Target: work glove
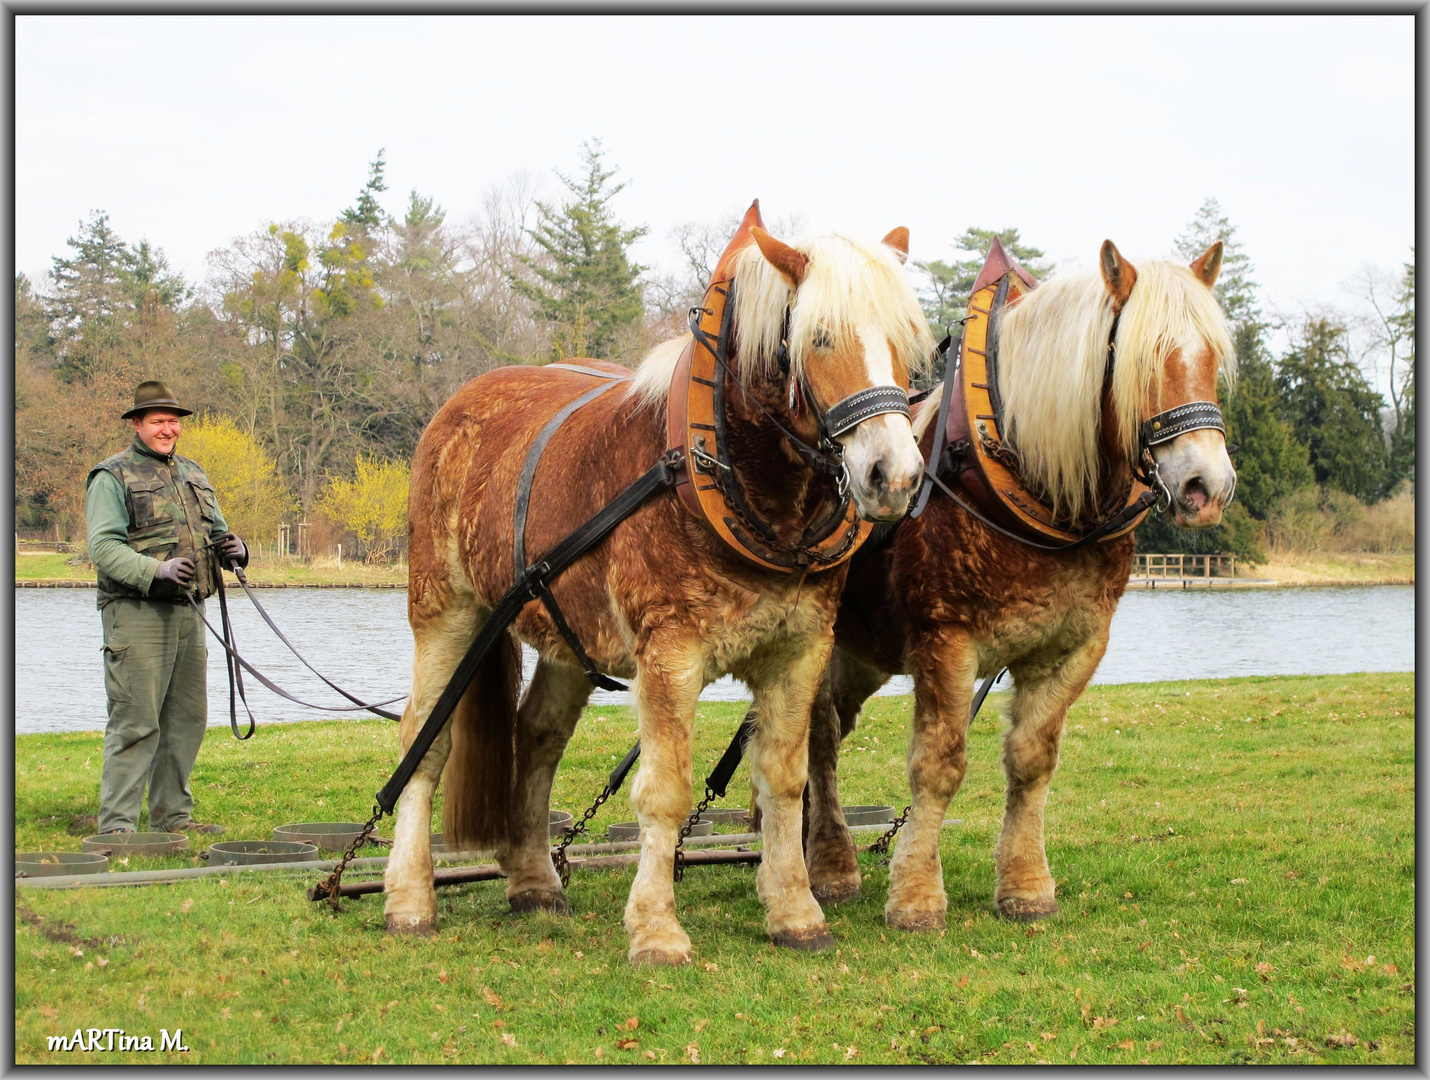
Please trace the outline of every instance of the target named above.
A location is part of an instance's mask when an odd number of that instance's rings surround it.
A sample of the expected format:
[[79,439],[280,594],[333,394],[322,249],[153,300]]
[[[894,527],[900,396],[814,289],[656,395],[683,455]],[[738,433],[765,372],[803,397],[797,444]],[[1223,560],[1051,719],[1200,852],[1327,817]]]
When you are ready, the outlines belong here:
[[234,534],[228,533],[215,543],[215,548],[222,566],[230,570],[246,566],[248,562],[248,550],[243,542]]
[[163,596],[179,596],[191,586],[196,576],[195,564],[188,556],[182,556],[162,562],[155,574],[151,591]]

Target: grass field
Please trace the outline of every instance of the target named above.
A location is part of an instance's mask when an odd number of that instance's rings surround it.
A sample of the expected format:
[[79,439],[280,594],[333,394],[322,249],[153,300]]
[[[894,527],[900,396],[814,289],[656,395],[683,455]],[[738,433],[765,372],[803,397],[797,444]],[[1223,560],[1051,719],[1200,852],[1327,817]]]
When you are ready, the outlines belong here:
[[[342,915],[305,900],[306,877],[210,879],[137,889],[22,890],[16,903],[16,1062],[176,1060],[188,1063],[394,1062],[1035,1063],[1412,1063],[1415,1058],[1414,675],[1391,674],[1094,687],[1073,709],[1046,819],[1062,915],[1034,925],[1007,924],[992,915],[992,851],[1001,815],[998,694],[971,729],[969,778],[952,806],[942,848],[950,906],[948,931],[911,937],[885,928],[886,863],[863,854],[864,895],[827,913],[839,950],[815,956],[774,949],[766,940],[750,867],[694,868],[677,888],[678,909],[696,948],[686,969],[631,969],[620,914],[634,871],[577,873],[570,891],[574,917],[512,916],[497,882],[439,890],[441,934],[421,941],[386,936],[380,896],[346,902]],[[193,776],[200,818],[227,823],[229,840],[267,838],[278,823],[362,818],[395,760],[395,726],[378,720],[271,725],[242,745],[213,728]],[[99,733],[17,737],[17,849],[77,849],[94,810],[102,757]],[[902,765],[909,699],[881,698],[845,748],[842,770],[845,803],[906,802]],[[634,736],[628,709],[588,709],[558,777],[553,806],[579,813]],[[190,1053],[50,1053],[45,1037],[82,1027],[117,1028],[140,1035],[181,1028]],[[702,777],[741,718],[741,705],[702,704],[695,758]],[[623,794],[604,807],[597,823],[631,818]],[[196,860],[131,860],[130,870]],[[747,803],[740,773],[731,801]]]

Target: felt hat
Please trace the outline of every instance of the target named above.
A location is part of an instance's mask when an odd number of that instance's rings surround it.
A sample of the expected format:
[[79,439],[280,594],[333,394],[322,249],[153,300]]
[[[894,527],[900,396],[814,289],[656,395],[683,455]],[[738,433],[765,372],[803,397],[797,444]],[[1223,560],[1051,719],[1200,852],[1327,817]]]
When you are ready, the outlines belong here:
[[122,414],[122,418],[127,419],[137,416],[150,409],[163,409],[182,416],[192,415],[192,411],[181,407],[164,382],[157,380],[150,380],[141,383],[136,387],[133,408]]

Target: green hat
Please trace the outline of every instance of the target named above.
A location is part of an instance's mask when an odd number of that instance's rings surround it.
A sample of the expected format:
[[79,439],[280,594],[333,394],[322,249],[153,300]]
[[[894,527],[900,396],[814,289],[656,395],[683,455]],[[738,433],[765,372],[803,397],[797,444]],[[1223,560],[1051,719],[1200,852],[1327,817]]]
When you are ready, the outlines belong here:
[[122,414],[122,418],[127,419],[137,416],[148,410],[162,408],[182,416],[192,415],[192,411],[181,407],[164,382],[156,380],[150,380],[141,383],[135,388],[134,407]]

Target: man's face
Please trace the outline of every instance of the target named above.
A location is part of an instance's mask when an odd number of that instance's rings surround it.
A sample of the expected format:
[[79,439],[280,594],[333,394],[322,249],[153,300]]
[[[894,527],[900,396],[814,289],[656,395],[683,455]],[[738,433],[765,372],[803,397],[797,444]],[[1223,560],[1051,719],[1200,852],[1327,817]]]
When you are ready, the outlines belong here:
[[145,445],[155,452],[166,456],[172,453],[181,432],[181,418],[175,413],[161,409],[147,411],[139,416],[131,419],[136,432]]

